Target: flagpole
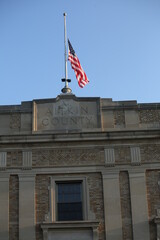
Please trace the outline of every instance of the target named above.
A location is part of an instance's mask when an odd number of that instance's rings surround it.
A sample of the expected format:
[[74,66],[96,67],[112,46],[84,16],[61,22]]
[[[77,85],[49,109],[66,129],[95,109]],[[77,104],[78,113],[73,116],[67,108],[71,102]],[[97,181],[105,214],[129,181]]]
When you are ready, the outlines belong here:
[[64,18],[64,39],[65,53],[65,87],[68,88],[67,75],[67,40],[66,25],[66,18],[67,14],[65,13],[63,14]]
[[68,87],[68,83],[72,81],[69,79],[68,80],[67,69],[67,38],[66,23],[66,18],[67,14],[65,13],[63,14],[64,18],[64,43],[65,51],[64,55],[65,61],[65,78],[61,80],[63,81],[61,82],[65,82],[65,87],[61,90],[63,94],[64,93],[70,93],[73,91]]

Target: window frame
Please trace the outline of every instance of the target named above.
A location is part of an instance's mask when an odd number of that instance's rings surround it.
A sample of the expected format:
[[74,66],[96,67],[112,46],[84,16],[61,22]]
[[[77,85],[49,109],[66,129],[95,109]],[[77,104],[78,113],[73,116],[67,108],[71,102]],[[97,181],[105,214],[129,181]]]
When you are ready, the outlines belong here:
[[[49,201],[49,213],[51,222],[59,222],[58,220],[57,207],[57,184],[62,182],[63,183],[68,182],[72,183],[77,182],[81,182],[82,184],[82,216],[83,216],[82,220],[78,220],[80,221],[88,220],[89,212],[89,196],[87,182],[87,177],[51,177],[50,180],[50,186],[49,190],[50,194]],[[70,220],[66,221],[63,222],[69,222]],[[76,221],[78,221],[77,220],[73,220]]]

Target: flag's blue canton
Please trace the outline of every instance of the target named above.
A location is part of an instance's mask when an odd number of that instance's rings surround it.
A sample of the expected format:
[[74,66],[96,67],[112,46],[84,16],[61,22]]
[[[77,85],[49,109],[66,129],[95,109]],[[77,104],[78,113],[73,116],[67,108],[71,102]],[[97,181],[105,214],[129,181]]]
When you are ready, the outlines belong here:
[[74,56],[75,56],[75,52],[68,38],[69,49],[70,53]]

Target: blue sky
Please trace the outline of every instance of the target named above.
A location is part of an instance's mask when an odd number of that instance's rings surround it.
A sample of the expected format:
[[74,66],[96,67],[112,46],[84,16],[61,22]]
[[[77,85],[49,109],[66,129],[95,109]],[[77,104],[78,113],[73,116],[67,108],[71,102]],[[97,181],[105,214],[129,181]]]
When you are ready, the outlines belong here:
[[73,70],[68,62],[68,74],[72,81],[70,85],[73,93],[78,97],[92,97],[111,98],[115,101],[124,100],[137,100],[139,103],[144,102],[160,102],[160,8],[160,0],[83,0],[79,1],[75,0],[0,0],[0,83],[1,87],[0,96],[0,105],[19,104],[23,101],[28,101],[41,98],[54,98],[61,93],[63,86],[61,80],[64,76],[64,24],[63,13],[67,12],[67,34],[80,61],[90,81],[83,89],[79,88]]

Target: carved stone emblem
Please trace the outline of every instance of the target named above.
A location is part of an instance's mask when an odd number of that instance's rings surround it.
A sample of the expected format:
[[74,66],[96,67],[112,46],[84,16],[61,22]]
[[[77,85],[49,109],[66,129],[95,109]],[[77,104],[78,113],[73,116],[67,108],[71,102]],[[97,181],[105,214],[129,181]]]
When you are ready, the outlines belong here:
[[71,98],[67,99],[60,99],[57,101],[53,102],[35,103],[34,112],[34,131],[41,130],[39,131],[46,130],[63,130],[77,129],[98,128],[99,126],[100,120],[98,119],[100,115],[96,112],[98,111],[97,101],[77,101],[74,99]]

